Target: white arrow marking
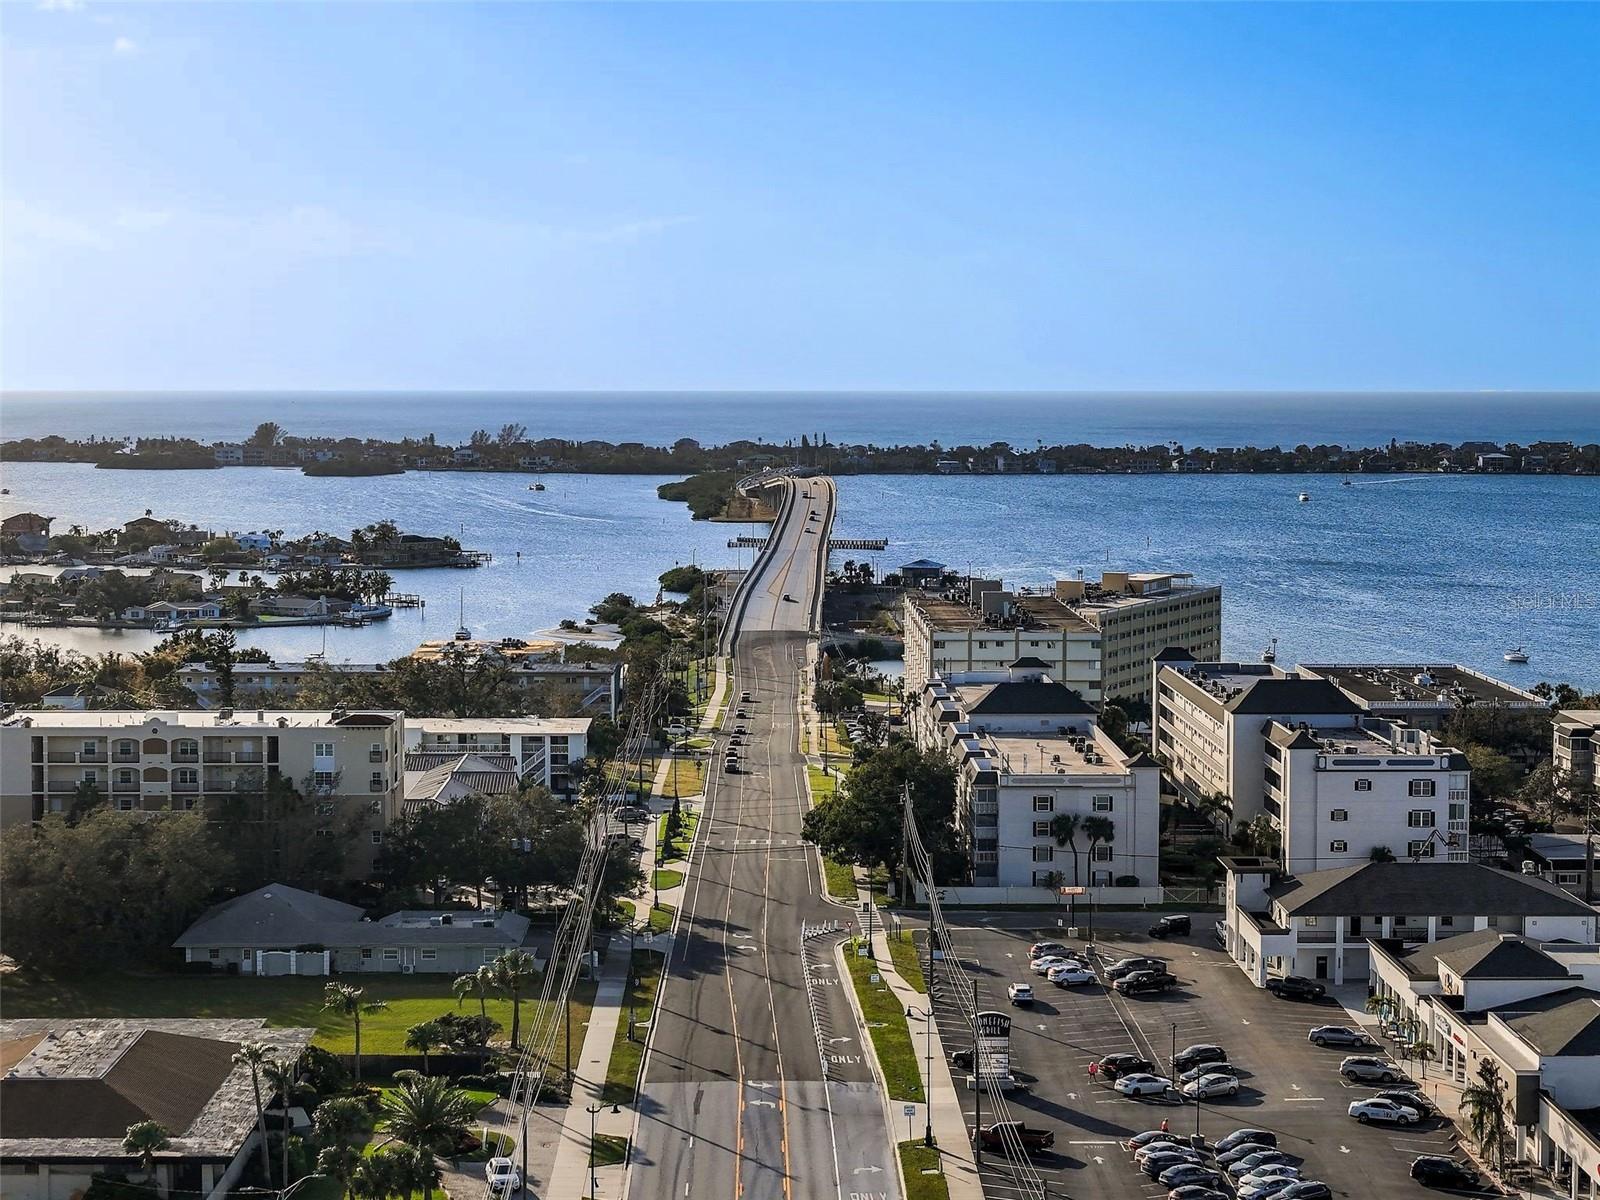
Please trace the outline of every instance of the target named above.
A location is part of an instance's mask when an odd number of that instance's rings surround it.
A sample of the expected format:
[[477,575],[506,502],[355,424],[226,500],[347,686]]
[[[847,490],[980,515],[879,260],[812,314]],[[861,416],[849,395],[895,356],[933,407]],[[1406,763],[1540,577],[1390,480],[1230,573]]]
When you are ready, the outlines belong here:
[[1074,1101],[1078,1099],[1078,1093],[1074,1091],[1068,1093],[1068,1098]]
[[1242,1023],[1247,1026],[1252,1023],[1247,1019],[1242,1019]]
[[1291,1089],[1297,1091],[1301,1091],[1300,1085],[1295,1084],[1291,1084]]
[[827,1039],[829,1045],[851,1042],[853,1039],[849,1037],[840,1036]]
[[749,1102],[749,1106],[762,1106],[776,1108],[777,1106],[776,1102],[765,1100],[753,1100]]
[[1338,1149],[1341,1154],[1349,1154],[1350,1152],[1349,1148],[1343,1145],[1339,1145]]
[[853,1174],[870,1173],[882,1173],[883,1169],[882,1167],[874,1165],[875,1166],[859,1167],[854,1169]]
[[1105,1161],[1103,1157],[1099,1155],[1093,1155],[1092,1160],[1098,1165],[1103,1165],[1104,1161]]

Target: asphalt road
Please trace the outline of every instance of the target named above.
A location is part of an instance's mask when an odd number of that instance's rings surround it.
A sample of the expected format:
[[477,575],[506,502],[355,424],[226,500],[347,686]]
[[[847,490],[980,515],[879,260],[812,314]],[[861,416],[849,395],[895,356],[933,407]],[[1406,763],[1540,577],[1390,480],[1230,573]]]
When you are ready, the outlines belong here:
[[735,661],[731,703],[747,715],[728,719],[726,730],[742,723],[748,730],[741,772],[711,774],[676,938],[648,1048],[636,1122],[636,1149],[627,1189],[633,1200],[681,1200],[712,1196],[774,1200],[898,1196],[892,1146],[881,1099],[863,1055],[862,1039],[832,952],[838,935],[804,936],[806,930],[847,916],[821,897],[816,853],[799,839],[806,798],[800,741],[800,683],[817,610],[835,497],[831,480],[792,481],[767,549],[735,599],[731,643]]
[[[1034,914],[1034,928],[952,928],[953,947],[962,960],[959,977],[940,963],[935,1005],[947,1046],[965,1045],[965,1029],[950,1000],[949,987],[978,985],[980,1006],[1012,1012],[1012,1067],[1032,1088],[1009,1098],[1012,1117],[1056,1131],[1054,1152],[1035,1161],[1053,1196],[1095,1200],[1158,1200],[1167,1190],[1139,1172],[1119,1142],[1168,1119],[1174,1132],[1189,1134],[1197,1128],[1197,1109],[1191,1104],[1125,1097],[1087,1076],[1088,1063],[1110,1053],[1128,1052],[1150,1057],[1165,1074],[1174,1046],[1219,1043],[1245,1072],[1238,1097],[1208,1101],[1198,1109],[1198,1130],[1211,1142],[1239,1127],[1270,1128],[1299,1164],[1303,1178],[1325,1180],[1337,1196],[1350,1198],[1429,1196],[1406,1175],[1411,1158],[1423,1153],[1452,1154],[1455,1128],[1434,1118],[1405,1129],[1359,1125],[1345,1113],[1348,1103],[1377,1089],[1345,1083],[1336,1069],[1346,1050],[1318,1049],[1305,1039],[1314,1025],[1349,1023],[1339,1005],[1283,1002],[1253,987],[1207,938],[1212,917],[1197,918],[1194,937],[1156,941],[1128,927],[1136,919],[1148,925],[1148,914],[1113,914],[1097,940],[1103,963],[1132,953],[1164,957],[1183,985],[1173,992],[1125,999],[1097,985],[1061,990],[1028,973],[1026,948],[1035,937],[1071,941],[1043,914]],[[981,1176],[989,1200],[1012,1200],[1020,1194],[1003,1166],[991,1160]],[[1008,982],[1031,980],[1039,999],[1032,1010],[1011,1008],[1005,997]],[[971,1093],[963,1093],[969,1125],[974,1120]]]

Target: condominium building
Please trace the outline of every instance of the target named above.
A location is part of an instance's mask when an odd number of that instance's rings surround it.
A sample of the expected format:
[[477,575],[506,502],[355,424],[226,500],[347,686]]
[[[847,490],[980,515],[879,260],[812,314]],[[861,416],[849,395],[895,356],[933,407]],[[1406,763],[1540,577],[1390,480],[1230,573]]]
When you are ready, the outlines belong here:
[[[0,723],[0,825],[9,826],[68,811],[83,785],[90,785],[117,809],[127,811],[198,810],[215,813],[230,799],[264,796],[268,780],[278,776],[315,795],[320,813],[351,818],[375,855],[387,825],[398,815],[404,762],[405,714],[392,711],[155,710],[131,711],[20,710]],[[370,858],[350,864],[361,875],[370,867]]]
[[1548,702],[1531,693],[1459,664],[1421,663],[1301,664],[1296,668],[1301,677],[1324,679],[1336,686],[1367,715],[1398,719],[1415,728],[1438,730],[1459,710],[1468,706],[1492,706],[1511,711],[1548,709]]
[[[1051,677],[1043,660],[1022,657],[999,671],[964,672],[931,678],[910,704],[910,727],[919,745],[946,749],[957,766],[957,822],[971,856],[970,880],[974,886],[1158,886],[1160,766],[1147,754],[1129,756],[1098,728],[1095,710],[1070,688]],[[1059,844],[1054,820],[1065,813],[1080,821],[1071,845]],[[1081,822],[1100,817],[1111,836],[1095,837]]]
[[[411,718],[405,728],[407,772],[429,772],[465,757],[472,761],[459,765],[468,771],[483,772],[485,761],[511,773],[512,788],[524,784],[540,784],[559,796],[569,797],[577,791],[571,766],[587,756],[590,718]],[[416,789],[408,787],[408,797]]]
[[1164,651],[1156,665],[1154,745],[1180,792],[1196,802],[1221,795],[1235,824],[1265,815],[1281,836],[1281,867],[1293,872],[1319,871],[1367,862],[1375,852],[1418,861],[1467,861],[1470,769],[1464,756],[1428,731],[1370,716],[1330,682],[1267,664],[1197,663],[1179,651]]
[[948,592],[909,591],[904,604],[905,666],[908,689],[921,688],[933,674],[1002,669],[1018,656],[1044,660],[1055,678],[1094,705],[1105,699],[1149,699],[1151,659],[1168,646],[1179,646],[1202,658],[1217,657],[1221,648],[1221,588],[1194,584],[1189,574],[1105,572],[1097,583],[1080,579],[1058,580],[1049,590],[1007,589],[999,581],[974,579]]
[[1600,710],[1561,710],[1555,715],[1553,739],[1553,762],[1556,769],[1592,786],[1600,786]]

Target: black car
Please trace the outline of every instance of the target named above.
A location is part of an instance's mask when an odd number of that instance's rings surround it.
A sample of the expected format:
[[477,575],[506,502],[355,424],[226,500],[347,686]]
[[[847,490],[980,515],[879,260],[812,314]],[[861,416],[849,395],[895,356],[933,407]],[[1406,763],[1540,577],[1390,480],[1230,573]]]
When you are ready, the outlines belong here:
[[1436,1114],[1438,1110],[1432,1102],[1418,1092],[1399,1088],[1376,1091],[1373,1098],[1387,1100],[1413,1109],[1423,1117],[1428,1117]]
[[974,1059],[972,1048],[954,1050],[949,1053],[949,1060],[952,1066],[961,1070],[971,1070]]
[[1174,935],[1187,935],[1191,932],[1192,924],[1190,915],[1167,914],[1159,918],[1148,930],[1149,936],[1156,938],[1162,938]]
[[1139,956],[1120,959],[1105,969],[1104,976],[1109,981],[1114,981],[1136,971],[1145,971],[1164,970],[1167,964],[1163,959]]
[[1320,1047],[1332,1046],[1366,1048],[1375,1047],[1376,1043],[1371,1037],[1359,1030],[1344,1026],[1323,1025],[1312,1028],[1308,1034],[1308,1041]]
[[1214,1150],[1219,1156],[1227,1153],[1243,1145],[1252,1145],[1262,1148],[1277,1148],[1277,1135],[1271,1131],[1251,1128],[1241,1128],[1219,1139],[1215,1145]]
[[1099,1061],[1098,1066],[1099,1073],[1106,1078],[1114,1080],[1122,1074],[1152,1073],[1156,1071],[1155,1064],[1148,1060],[1132,1054],[1120,1053],[1106,1056]]
[[1228,1059],[1227,1051],[1222,1047],[1214,1044],[1195,1044],[1178,1051],[1173,1057],[1172,1062],[1173,1069],[1181,1072],[1204,1064],[1224,1062]]
[[1326,995],[1326,988],[1323,984],[1297,976],[1287,976],[1282,978],[1269,980],[1266,985],[1267,990],[1279,998],[1309,1000],[1319,1000]]
[[1411,1163],[1409,1171],[1411,1177],[1424,1185],[1458,1188],[1476,1188],[1480,1179],[1474,1170],[1457,1160],[1444,1156],[1424,1155],[1417,1158]]
[[614,810],[615,817],[624,824],[633,824],[649,822],[650,817],[649,810],[635,806],[621,806]]
[[1171,990],[1179,983],[1177,977],[1164,970],[1145,970],[1131,973],[1113,982],[1114,989],[1124,995],[1133,995]]
[[1273,1200],[1330,1200],[1333,1191],[1325,1182],[1314,1180],[1298,1181],[1274,1195]]

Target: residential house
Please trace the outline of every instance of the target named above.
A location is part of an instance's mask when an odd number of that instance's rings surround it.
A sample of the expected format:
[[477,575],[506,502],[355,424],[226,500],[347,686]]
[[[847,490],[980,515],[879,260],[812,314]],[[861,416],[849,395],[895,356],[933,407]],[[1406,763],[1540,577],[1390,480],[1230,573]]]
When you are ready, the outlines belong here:
[[54,518],[31,512],[24,512],[5,517],[0,523],[0,537],[14,537],[20,535],[31,535],[48,538],[50,534],[50,526]]
[[44,693],[41,699],[41,705],[46,708],[63,710],[80,711],[88,709],[92,701],[109,699],[115,695],[112,689],[97,684],[87,683],[74,683],[60,686]]
[[259,552],[264,553],[272,548],[273,542],[270,536],[261,532],[254,531],[231,535],[241,550]]
[[897,569],[906,587],[925,587],[931,584],[937,585],[947,569],[945,564],[923,558],[903,564]]
[[487,909],[395,912],[376,920],[367,919],[364,909],[276,882],[208,909],[174,943],[186,963],[209,962],[219,971],[258,976],[399,973],[465,974],[524,944],[529,930],[529,919],[517,913]]
[[1478,470],[1488,472],[1504,472],[1512,470],[1514,465],[1514,459],[1510,455],[1500,452],[1479,453],[1476,457],[1476,463]]
[[248,604],[252,615],[297,618],[306,618],[322,616],[348,608],[349,602],[323,596],[305,596],[270,592],[252,597]]
[[0,1191],[10,1200],[80,1200],[100,1174],[140,1176],[141,1164],[121,1147],[129,1126],[151,1120],[168,1130],[170,1146],[156,1153],[152,1194],[201,1200],[222,1200],[236,1187],[251,1154],[260,1152],[254,1081],[250,1068],[232,1058],[245,1043],[264,1043],[286,1058],[297,1056],[310,1044],[314,1029],[266,1025],[265,1019],[94,1019],[62,1017],[0,1020]]
[[1274,977],[1296,975],[1342,983],[1368,975],[1368,940],[1382,937],[1410,947],[1481,929],[1520,934],[1539,941],[1594,942],[1597,912],[1560,888],[1541,879],[1473,863],[1378,862],[1295,875],[1285,873],[1274,859],[1231,855],[1220,859],[1225,871],[1225,923],[1227,950],[1235,962],[1258,987]]
[[195,600],[162,600],[143,605],[130,606],[122,613],[122,619],[131,622],[152,624],[171,621],[180,622],[221,620],[226,614],[220,601],[210,598]]

